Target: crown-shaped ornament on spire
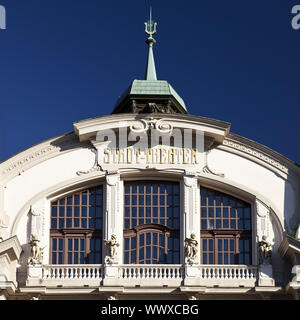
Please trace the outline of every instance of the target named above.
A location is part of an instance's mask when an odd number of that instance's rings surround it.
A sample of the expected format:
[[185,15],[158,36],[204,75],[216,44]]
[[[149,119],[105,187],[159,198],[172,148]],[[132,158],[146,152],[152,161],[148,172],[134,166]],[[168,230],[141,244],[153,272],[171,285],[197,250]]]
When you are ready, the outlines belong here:
[[152,19],[152,9],[150,6],[150,19],[146,22],[145,23],[145,31],[149,36],[149,38],[153,39],[155,44],[155,41],[152,36],[152,35],[156,33],[156,30],[157,22],[154,22]]
[[152,9],[150,6],[150,16],[149,20],[145,23],[145,31],[149,36],[146,42],[148,44],[149,48],[148,59],[145,77],[145,80],[157,80],[156,70],[155,65],[152,46],[156,43],[156,42],[152,35],[156,33],[156,31],[157,23],[152,20]]

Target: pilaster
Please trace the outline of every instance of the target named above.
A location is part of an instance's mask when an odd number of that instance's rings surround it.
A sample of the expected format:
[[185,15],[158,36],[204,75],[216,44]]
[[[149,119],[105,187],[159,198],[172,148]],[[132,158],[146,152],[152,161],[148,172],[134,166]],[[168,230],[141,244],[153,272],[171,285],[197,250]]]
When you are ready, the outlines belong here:
[[[123,192],[123,181],[120,180],[120,173],[116,172],[106,174],[106,208],[104,220],[104,240],[110,240],[112,235],[115,235],[117,240],[121,244],[117,249],[117,254],[114,260],[114,262],[118,264],[122,263],[122,256],[123,248],[122,244],[123,232],[123,200],[122,196]],[[103,243],[103,257],[109,255],[109,251],[106,245]]]
[[195,263],[199,264],[200,242],[200,218],[199,214],[200,208],[200,192],[198,186],[198,181],[196,176],[192,174],[187,173],[184,177],[183,181],[184,207],[183,214],[184,212],[183,219],[183,242],[187,238],[191,238],[191,234],[195,234],[195,238],[198,243],[198,261],[195,261]]

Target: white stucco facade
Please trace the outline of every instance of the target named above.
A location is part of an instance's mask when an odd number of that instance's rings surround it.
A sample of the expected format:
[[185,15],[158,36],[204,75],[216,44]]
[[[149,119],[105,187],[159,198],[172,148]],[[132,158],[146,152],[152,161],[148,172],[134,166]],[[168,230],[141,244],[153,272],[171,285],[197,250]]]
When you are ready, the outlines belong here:
[[[299,274],[299,240],[297,234],[300,217],[300,167],[292,161],[262,145],[230,133],[230,123],[189,115],[156,113],[143,115],[127,114],[118,114],[81,121],[74,124],[74,132],[48,140],[28,149],[0,164],[0,267],[0,294],[3,299],[29,299],[36,297],[43,299],[60,299],[78,297],[89,299],[106,299],[112,297],[119,299],[156,298],[182,299],[195,298],[199,299],[234,298],[249,299],[274,298],[297,299],[300,285]],[[124,265],[123,248],[124,181],[146,180],[180,182],[180,265]],[[103,239],[109,239],[114,233],[120,244],[114,263],[108,265],[103,259],[100,265],[50,265],[50,228],[51,202],[65,195],[100,184],[104,187],[103,230]],[[206,187],[226,193],[251,204],[252,265],[202,265],[199,259],[192,264],[186,263],[184,252],[184,240],[194,232],[198,243],[198,254],[201,255],[200,196],[200,187]],[[199,151],[200,160],[196,163],[180,163],[176,160],[142,163],[104,161],[105,143],[96,140],[98,131],[124,129],[128,132],[147,132],[153,126],[171,135],[174,130],[190,129],[204,133],[204,149]],[[272,244],[272,264],[260,265],[258,254],[258,244],[265,235]],[[44,254],[41,263],[33,265],[28,264],[30,253],[30,241],[33,234],[38,236]],[[102,242],[103,252],[107,254],[107,248]],[[65,274],[58,268],[67,268]],[[292,246],[289,241],[294,241]]]

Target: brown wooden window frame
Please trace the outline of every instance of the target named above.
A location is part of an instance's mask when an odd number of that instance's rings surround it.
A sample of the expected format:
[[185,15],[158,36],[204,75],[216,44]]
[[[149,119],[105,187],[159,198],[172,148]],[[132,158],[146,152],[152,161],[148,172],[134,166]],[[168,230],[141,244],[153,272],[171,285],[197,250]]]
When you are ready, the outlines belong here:
[[200,231],[201,239],[200,243],[201,257],[201,264],[242,264],[251,265],[252,261],[252,225],[251,204],[225,193],[208,188],[200,186],[200,196],[201,200],[200,217]]
[[102,240],[103,218],[103,185],[98,186],[85,189],[65,196],[51,202],[50,257],[50,264],[88,264],[93,263],[102,264]]
[[[180,186],[179,182],[148,180],[139,180],[135,181],[126,181],[124,184],[124,228],[123,232],[124,236],[124,264],[172,264],[179,263],[180,259]],[[163,237],[163,245],[161,240]],[[150,241],[147,242],[150,236]]]

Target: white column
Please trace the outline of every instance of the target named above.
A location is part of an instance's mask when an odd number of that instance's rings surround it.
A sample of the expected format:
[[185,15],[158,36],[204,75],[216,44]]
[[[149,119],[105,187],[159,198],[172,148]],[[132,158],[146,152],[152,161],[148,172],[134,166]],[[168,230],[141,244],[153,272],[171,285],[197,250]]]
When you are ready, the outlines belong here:
[[[113,173],[106,176],[106,207],[104,223],[104,240],[110,240],[112,234],[116,235],[117,240],[120,245],[117,250],[117,263],[122,263],[122,251],[123,233],[123,181],[120,180],[120,173]],[[109,254],[106,246],[104,244],[104,256]]]
[[[256,240],[258,240],[254,243],[259,243],[265,235],[269,241],[274,236],[270,219],[270,208],[260,201],[256,199],[256,215],[257,219],[256,223],[257,223],[256,227],[257,231]],[[273,276],[273,270],[272,263],[269,262],[267,263],[264,262],[259,265],[259,275],[258,286],[274,286],[275,282]],[[259,262],[257,249],[256,245],[253,250],[255,255],[254,262]]]
[[[103,285],[118,285],[118,264],[122,264],[123,242],[123,202],[122,198],[123,190],[123,183],[120,179],[120,176],[118,172],[107,174],[106,179],[106,207],[104,223],[104,235],[103,250],[105,262],[104,271],[104,276]],[[105,244],[105,240],[111,240],[111,236],[114,234],[116,237],[116,239],[119,244],[119,247],[117,247],[117,255],[112,259],[106,260],[106,257],[109,257],[109,248]]]
[[200,217],[199,213],[200,209],[200,193],[198,185],[197,176],[189,176],[185,175],[184,178],[183,188],[184,194],[184,212],[183,227],[184,225],[183,232],[183,242],[186,238],[190,238],[192,233],[196,234],[196,239],[198,243],[198,257],[199,259],[200,243]]
[[198,267],[200,260],[200,227],[199,204],[200,197],[197,177],[193,175],[185,174],[183,183],[184,195],[184,217],[183,226],[184,224],[183,233],[183,246],[186,238],[191,238],[191,234],[195,234],[195,238],[198,243],[198,252],[196,257],[191,264],[191,260],[187,261],[184,250],[182,251],[184,256],[185,270],[185,274],[184,285],[191,285],[195,284],[195,278],[199,278],[200,271]]

